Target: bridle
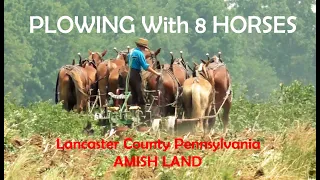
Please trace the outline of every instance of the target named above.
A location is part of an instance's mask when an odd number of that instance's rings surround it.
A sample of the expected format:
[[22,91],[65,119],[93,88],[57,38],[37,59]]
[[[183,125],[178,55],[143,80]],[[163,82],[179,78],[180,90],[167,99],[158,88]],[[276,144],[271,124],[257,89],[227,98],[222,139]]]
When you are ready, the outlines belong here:
[[[211,79],[211,76],[209,72],[208,71],[208,67],[207,69],[206,64],[202,63],[201,63],[197,69],[195,68],[194,67],[194,71],[197,71],[195,72],[193,73],[196,73],[196,77],[198,77],[197,74],[198,71],[199,75],[201,75],[204,79],[208,80]],[[204,68],[206,69],[203,69]]]
[[88,59],[88,61],[92,62],[91,61],[97,62],[97,60],[93,58],[94,54],[97,54],[98,55],[101,62],[103,62],[104,61],[101,54],[98,52],[92,52]]
[[87,64],[92,65],[97,71],[97,67],[94,59],[90,60],[88,59],[86,59],[82,61],[81,64],[78,65],[82,66],[86,63],[89,63]]
[[151,59],[152,63],[152,67],[153,69],[157,69],[157,63],[159,63],[159,62],[154,53],[152,52],[150,52],[150,57],[147,57]]
[[188,67],[186,63],[183,58],[176,58],[175,60],[174,58],[173,64],[179,65],[181,67],[185,70],[186,75],[186,79],[190,77],[188,73],[188,71],[187,67]]

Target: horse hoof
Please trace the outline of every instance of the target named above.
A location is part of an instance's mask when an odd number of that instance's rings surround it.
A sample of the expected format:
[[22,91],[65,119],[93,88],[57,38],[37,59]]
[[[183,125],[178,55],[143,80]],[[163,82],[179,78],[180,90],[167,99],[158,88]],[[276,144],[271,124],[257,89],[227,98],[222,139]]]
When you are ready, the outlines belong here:
[[89,129],[84,129],[83,132],[84,134],[89,135],[93,135],[94,134],[94,130],[93,129],[87,130]]

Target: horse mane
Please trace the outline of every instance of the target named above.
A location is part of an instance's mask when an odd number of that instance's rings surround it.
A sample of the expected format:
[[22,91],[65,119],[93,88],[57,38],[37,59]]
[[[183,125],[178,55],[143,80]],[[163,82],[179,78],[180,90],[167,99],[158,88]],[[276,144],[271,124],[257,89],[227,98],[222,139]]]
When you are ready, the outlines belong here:
[[202,62],[199,66],[198,71],[202,71],[203,67],[203,63]]
[[211,62],[209,63],[222,63],[222,61],[218,56],[214,55],[209,61]]

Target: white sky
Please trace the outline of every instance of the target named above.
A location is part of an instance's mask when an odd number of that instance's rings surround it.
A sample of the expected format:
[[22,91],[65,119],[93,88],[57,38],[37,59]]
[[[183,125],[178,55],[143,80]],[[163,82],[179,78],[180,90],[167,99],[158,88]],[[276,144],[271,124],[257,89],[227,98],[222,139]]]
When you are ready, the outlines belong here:
[[316,12],[316,5],[315,4],[311,6],[312,11],[315,12]]
[[[316,12],[316,4],[312,4],[311,7],[312,10],[315,14]],[[235,4],[234,2],[233,4],[232,4],[227,8],[229,9],[233,8]],[[227,0],[223,0],[225,1]]]

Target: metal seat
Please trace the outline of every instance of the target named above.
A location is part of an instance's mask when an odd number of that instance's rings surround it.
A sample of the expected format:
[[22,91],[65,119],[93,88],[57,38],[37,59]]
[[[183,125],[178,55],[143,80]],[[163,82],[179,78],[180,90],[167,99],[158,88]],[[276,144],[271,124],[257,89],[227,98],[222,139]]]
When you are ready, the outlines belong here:
[[131,106],[130,105],[129,110],[136,110],[141,109],[140,106]]
[[144,89],[144,92],[149,93],[154,93],[158,91],[156,90],[148,90]]
[[113,112],[121,110],[120,109],[120,107],[107,107],[108,110]]
[[108,93],[112,98],[117,99],[125,99],[126,97],[127,96],[123,94],[117,95],[116,95],[111,92]]

